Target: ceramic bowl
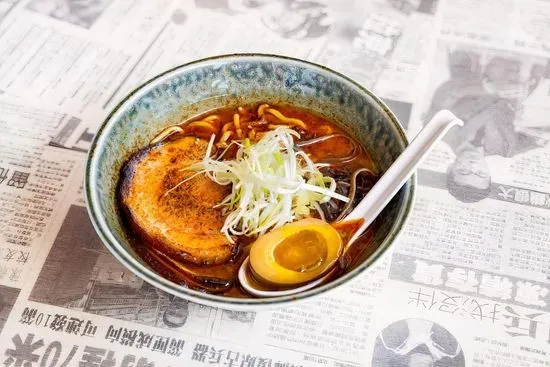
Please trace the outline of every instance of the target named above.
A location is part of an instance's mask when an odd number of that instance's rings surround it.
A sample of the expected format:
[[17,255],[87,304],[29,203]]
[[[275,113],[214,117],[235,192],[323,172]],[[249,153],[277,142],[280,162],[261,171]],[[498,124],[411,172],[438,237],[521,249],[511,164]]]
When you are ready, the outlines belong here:
[[119,216],[115,195],[120,169],[129,156],[146,145],[162,129],[193,116],[220,107],[265,102],[273,104],[287,104],[309,109],[336,122],[365,146],[381,171],[385,171],[409,143],[398,120],[385,104],[371,92],[349,78],[325,67],[304,61],[281,56],[254,54],[240,54],[213,57],[189,63],[169,70],[148,81],[133,91],[111,112],[95,137],[88,156],[85,178],[85,186],[87,206],[93,225],[105,245],[119,261],[144,280],[169,293],[202,304],[236,310],[258,310],[271,307],[281,307],[318,296],[357,277],[367,269],[390,247],[402,230],[412,206],[415,184],[414,176],[407,182],[383,212],[384,219],[373,238],[371,249],[354,268],[331,282],[299,294],[283,297],[238,299],[199,292],[174,283],[158,275],[139,258],[129,243]]

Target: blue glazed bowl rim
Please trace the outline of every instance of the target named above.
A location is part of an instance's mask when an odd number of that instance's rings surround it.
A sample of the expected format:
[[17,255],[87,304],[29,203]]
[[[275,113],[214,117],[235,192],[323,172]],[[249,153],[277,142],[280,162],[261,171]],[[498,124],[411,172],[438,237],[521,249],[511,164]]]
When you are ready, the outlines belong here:
[[182,70],[214,64],[218,62],[226,63],[233,60],[270,61],[289,62],[331,75],[337,79],[350,84],[377,104],[389,116],[392,126],[401,138],[404,146],[409,143],[403,128],[394,114],[376,95],[352,79],[323,65],[291,57],[271,54],[255,53],[237,53],[213,56],[197,60],[174,67],[146,81],[132,91],[114,107],[102,124],[94,138],[87,156],[84,181],[86,206],[93,226],[107,249],[126,267],[145,281],[173,295],[201,304],[228,309],[254,311],[295,305],[299,301],[310,300],[313,296],[318,296],[349,282],[374,264],[398,238],[408,220],[414,200],[416,187],[416,174],[408,181],[406,195],[397,217],[389,233],[371,256],[353,270],[326,284],[295,295],[270,298],[235,298],[210,294],[190,289],[176,284],[160,276],[134,258],[114,236],[101,212],[99,201],[100,194],[94,181],[98,176],[98,158],[101,154],[106,137],[105,132],[131,104],[140,98],[143,94]]

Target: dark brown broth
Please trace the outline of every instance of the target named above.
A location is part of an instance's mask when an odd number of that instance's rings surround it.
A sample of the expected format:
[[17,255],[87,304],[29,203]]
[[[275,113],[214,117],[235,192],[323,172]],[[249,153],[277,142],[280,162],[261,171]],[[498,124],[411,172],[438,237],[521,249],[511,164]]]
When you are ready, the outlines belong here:
[[[253,297],[240,288],[237,278],[237,271],[247,255],[253,238],[237,238],[238,246],[235,255],[225,264],[210,266],[203,266],[179,262],[171,258],[146,242],[133,230],[128,218],[123,216],[131,242],[138,255],[157,273],[170,281],[203,291],[231,297]],[[271,115],[264,115],[263,120],[257,117],[257,105],[234,108],[223,108],[200,115],[183,122],[179,126],[183,128],[183,132],[172,135],[168,139],[176,139],[184,135],[191,135],[207,140],[213,132],[196,127],[188,128],[190,123],[202,120],[214,114],[220,117],[211,123],[217,133],[216,142],[219,142],[223,125],[232,121],[235,113],[239,114],[243,137],[248,135],[250,130],[267,131],[269,124],[281,124],[279,120]],[[272,106],[286,116],[299,119],[306,123],[308,129],[295,128],[301,135],[300,141],[332,134],[348,135],[334,123],[320,116],[306,110],[289,106]],[[347,138],[337,137],[303,148],[315,162],[321,162],[325,159],[346,156],[353,150],[353,146]],[[355,265],[358,260],[365,258],[367,253],[374,251],[371,245],[372,234],[376,231],[378,220],[368,230],[352,247],[341,261],[336,277]],[[360,149],[356,158],[349,162],[335,165],[335,169],[351,173],[360,168],[367,168],[374,172],[377,172],[372,160],[362,146],[356,142]],[[358,226],[359,222],[334,224],[345,240]],[[230,158],[235,153],[230,151],[223,157]]]

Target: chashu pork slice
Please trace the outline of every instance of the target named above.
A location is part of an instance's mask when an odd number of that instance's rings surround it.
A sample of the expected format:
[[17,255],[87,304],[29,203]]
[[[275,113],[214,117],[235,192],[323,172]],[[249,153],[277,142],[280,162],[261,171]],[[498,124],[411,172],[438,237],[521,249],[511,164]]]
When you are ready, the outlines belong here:
[[229,192],[230,188],[216,184],[204,175],[200,174],[182,184],[181,182],[195,173],[184,169],[190,164],[203,158],[208,144],[206,140],[189,137],[184,137],[176,140],[144,148],[132,157],[123,168],[119,188],[119,198],[122,208],[129,220],[132,227],[143,240],[174,259],[201,265],[218,264],[228,261],[234,254],[236,249],[220,231],[224,221],[220,210],[214,208]]

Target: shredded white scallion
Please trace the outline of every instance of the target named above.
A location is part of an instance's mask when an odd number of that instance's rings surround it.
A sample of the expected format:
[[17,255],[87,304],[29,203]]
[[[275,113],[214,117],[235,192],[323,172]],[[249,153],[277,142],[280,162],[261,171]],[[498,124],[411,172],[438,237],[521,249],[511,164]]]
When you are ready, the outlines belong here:
[[231,243],[235,243],[232,236],[243,235],[252,236],[261,235],[271,229],[305,217],[309,217],[312,210],[322,215],[320,204],[327,202],[332,198],[346,202],[348,198],[335,192],[336,184],[333,178],[323,175],[319,169],[323,165],[314,163],[306,154],[295,147],[293,137],[299,137],[298,132],[286,127],[280,127],[267,133],[254,145],[247,139],[241,142],[235,142],[239,147],[234,160],[219,160],[211,157],[215,135],[211,137],[206,153],[202,161],[192,165],[187,169],[205,173],[213,181],[221,185],[232,185],[232,192],[216,206],[221,207],[226,218],[221,231]]

